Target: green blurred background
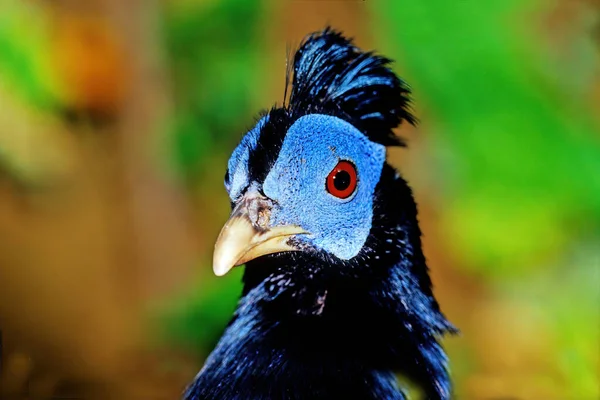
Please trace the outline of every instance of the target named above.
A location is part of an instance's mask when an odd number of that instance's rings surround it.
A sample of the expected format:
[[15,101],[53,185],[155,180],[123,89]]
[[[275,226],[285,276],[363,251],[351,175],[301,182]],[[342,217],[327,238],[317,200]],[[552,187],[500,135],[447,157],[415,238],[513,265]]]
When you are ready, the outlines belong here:
[[461,336],[446,339],[458,399],[591,400],[600,397],[600,3],[592,0],[489,0],[485,1],[399,0],[144,0],[37,1],[0,0],[0,325],[4,345],[0,392],[5,396],[66,394],[125,399],[176,399],[202,365],[232,313],[241,289],[241,269],[221,279],[211,275],[211,247],[230,209],[222,181],[228,156],[260,111],[283,100],[286,58],[306,34],[330,25],[355,38],[358,45],[396,59],[394,68],[413,88],[418,128],[404,127],[397,132],[408,139],[409,149],[390,149],[388,158],[411,182],[419,204],[425,249],[439,301],[447,316],[461,329]]

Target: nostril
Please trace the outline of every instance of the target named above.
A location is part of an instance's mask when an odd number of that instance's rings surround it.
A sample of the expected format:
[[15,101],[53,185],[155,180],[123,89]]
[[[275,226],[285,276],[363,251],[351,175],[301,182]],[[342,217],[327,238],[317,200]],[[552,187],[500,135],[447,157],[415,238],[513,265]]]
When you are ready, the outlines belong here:
[[249,219],[256,228],[263,229],[267,229],[269,226],[271,213],[272,203],[269,199],[263,198],[253,198],[247,206],[248,214]]
[[263,208],[258,211],[258,212],[256,224],[261,227],[265,228],[269,226],[271,212],[270,208]]

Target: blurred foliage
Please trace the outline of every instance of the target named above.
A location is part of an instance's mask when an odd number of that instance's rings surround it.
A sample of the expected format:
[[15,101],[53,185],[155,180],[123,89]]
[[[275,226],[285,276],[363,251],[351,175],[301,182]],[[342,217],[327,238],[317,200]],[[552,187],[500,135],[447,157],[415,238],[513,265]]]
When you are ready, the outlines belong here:
[[209,354],[217,343],[225,327],[233,314],[238,299],[242,290],[242,268],[237,268],[229,273],[227,279],[216,280],[214,284],[207,288],[202,285],[192,285],[189,292],[184,292],[178,297],[159,307],[159,317],[160,325],[157,330],[159,334],[158,340],[167,340],[197,355],[201,358]]
[[174,86],[176,110],[173,119],[173,134],[177,163],[181,168],[181,173],[193,180],[202,167],[202,160],[225,143],[231,144],[230,139],[244,126],[239,123],[256,112],[252,107],[261,96],[265,74],[261,58],[261,23],[267,16],[265,4],[259,0],[226,0],[209,2],[171,2],[166,10],[165,31],[166,45],[169,56]]
[[42,9],[27,2],[3,0],[0,3],[2,10],[0,14],[0,87],[9,86],[11,90],[25,100],[39,106],[46,107],[54,104],[59,96],[59,89],[50,64],[49,52],[51,48],[49,37],[47,16]]
[[[15,183],[30,188],[43,186],[65,173],[72,161],[66,152],[67,141],[58,128],[54,116],[39,112],[53,109],[60,100],[62,95],[60,82],[56,78],[56,71],[52,66],[48,16],[42,8],[20,1],[2,0],[0,4],[2,8],[0,15],[0,103],[2,110],[0,117],[0,165],[2,172],[10,176]],[[40,125],[47,129],[39,129]]]
[[[225,0],[213,2],[174,2],[166,9],[165,36],[174,86],[175,104],[171,136],[174,142],[175,160],[181,174],[193,186],[201,185],[198,174],[208,167],[207,162],[215,151],[232,148],[240,139],[247,124],[256,113],[255,104],[264,103],[264,84],[267,80],[261,48],[261,24],[268,15],[265,4],[260,0]],[[206,355],[216,343],[232,314],[236,302],[241,292],[241,275],[233,274],[226,279],[211,280],[211,287],[192,286],[191,291],[183,294],[162,309],[163,333],[165,338],[198,354]],[[209,273],[211,266],[203,266],[200,270]],[[224,177],[224,167],[218,178]]]
[[[47,188],[65,178],[72,169],[73,165],[73,156],[69,153],[70,147],[69,140],[53,118],[34,112],[27,102],[21,102],[15,101],[10,92],[0,86],[0,103],[4,107],[0,117],[0,170],[10,177],[12,181],[23,189],[38,189]],[[44,126],[45,130],[40,130],[38,126]]]
[[[584,243],[568,254],[568,268],[559,268],[563,265],[547,266],[549,273],[536,277],[532,280],[504,283],[498,287],[499,298],[507,302],[516,297],[519,301],[516,306],[527,304],[536,308],[541,317],[541,324],[532,327],[541,336],[550,331],[549,347],[545,352],[549,358],[555,358],[558,375],[569,385],[562,385],[557,397],[566,399],[575,398],[587,399],[600,398],[600,392],[598,372],[600,368],[600,303],[600,250],[591,243]],[[537,320],[524,321],[525,325],[534,325]]]
[[438,176],[433,185],[444,193],[444,208],[451,207],[443,216],[448,233],[454,238],[451,246],[460,258],[467,257],[467,266],[487,274],[517,274],[540,265],[536,260],[542,254],[550,257],[589,228],[598,232],[600,224],[600,130],[589,103],[592,73],[598,71],[599,61],[597,46],[591,45],[591,31],[589,21],[582,20],[574,57],[558,62],[541,39],[541,9],[536,1],[447,2],[439,0],[425,2],[408,0],[401,2],[385,1],[373,3],[380,37],[392,49],[403,68],[403,74],[413,86],[419,103],[424,103],[430,112],[431,145],[437,160],[436,168],[422,168]]

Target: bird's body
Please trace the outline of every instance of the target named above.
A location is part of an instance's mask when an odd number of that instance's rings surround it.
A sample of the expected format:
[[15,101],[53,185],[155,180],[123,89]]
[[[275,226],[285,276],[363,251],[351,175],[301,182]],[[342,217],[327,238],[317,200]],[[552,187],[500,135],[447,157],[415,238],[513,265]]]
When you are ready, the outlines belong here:
[[402,373],[419,384],[430,399],[450,399],[451,388],[446,368],[446,356],[436,337],[454,329],[443,316],[433,296],[421,245],[416,206],[408,185],[394,169],[385,163],[385,146],[395,142],[391,129],[403,120],[414,121],[406,109],[406,87],[386,66],[387,60],[358,50],[339,34],[328,30],[310,37],[295,55],[293,88],[289,107],[271,110],[242,141],[231,158],[225,183],[235,210],[222,232],[215,254],[215,273],[222,275],[233,265],[245,262],[244,291],[233,318],[211,356],[185,394],[185,400],[224,399],[405,399],[396,382],[395,373]]

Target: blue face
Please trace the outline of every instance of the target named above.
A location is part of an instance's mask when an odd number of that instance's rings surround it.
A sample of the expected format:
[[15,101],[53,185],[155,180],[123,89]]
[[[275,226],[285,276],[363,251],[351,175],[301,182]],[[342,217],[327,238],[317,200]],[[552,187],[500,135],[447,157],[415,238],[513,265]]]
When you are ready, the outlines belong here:
[[[363,246],[370,232],[373,214],[373,197],[385,160],[385,146],[370,141],[351,124],[341,119],[326,115],[312,114],[300,118],[288,129],[277,159],[262,184],[262,192],[274,202],[270,223],[274,226],[291,224],[300,226],[310,234],[297,236],[297,241],[345,260],[354,258]],[[244,138],[233,154],[229,162],[231,182],[226,186],[231,199],[235,202],[247,187],[254,183],[249,181],[247,164],[250,152],[257,144],[264,118]],[[341,161],[345,161],[354,167],[356,174],[356,187],[349,196],[336,196],[327,183],[330,174]]]

